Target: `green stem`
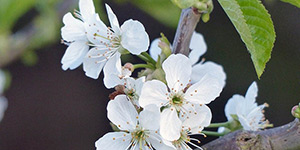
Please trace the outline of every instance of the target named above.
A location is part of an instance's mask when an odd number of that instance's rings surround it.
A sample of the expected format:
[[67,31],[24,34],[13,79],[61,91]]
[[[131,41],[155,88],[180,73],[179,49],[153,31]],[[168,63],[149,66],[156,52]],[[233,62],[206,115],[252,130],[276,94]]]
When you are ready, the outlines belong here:
[[215,136],[224,136],[225,134],[224,133],[220,133],[212,131],[206,131],[202,130],[204,131],[200,131],[206,135]]
[[134,69],[143,68],[148,68],[153,70],[156,68],[151,65],[145,64],[135,64],[133,65]]
[[139,58],[146,62],[151,62],[147,59],[149,58],[144,57],[146,56],[141,55],[137,55]]
[[155,66],[156,65],[156,61],[146,52],[142,52],[141,54],[146,57],[149,61],[151,63]]
[[206,128],[216,128],[224,126],[222,127],[226,127],[231,123],[227,122],[223,122],[219,123],[212,123]]

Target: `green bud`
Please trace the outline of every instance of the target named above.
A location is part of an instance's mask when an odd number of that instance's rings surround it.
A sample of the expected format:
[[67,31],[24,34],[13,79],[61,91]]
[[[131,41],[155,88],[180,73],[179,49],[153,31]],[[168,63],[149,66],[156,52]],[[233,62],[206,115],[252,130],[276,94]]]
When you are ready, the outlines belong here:
[[180,8],[183,9],[190,7],[191,7],[200,0],[171,0],[172,2]]
[[299,105],[294,106],[291,111],[291,113],[295,118],[299,118],[300,120],[300,102]]
[[208,22],[210,18],[210,14],[206,13],[208,14],[203,14],[201,19],[202,19],[203,22],[206,23]]

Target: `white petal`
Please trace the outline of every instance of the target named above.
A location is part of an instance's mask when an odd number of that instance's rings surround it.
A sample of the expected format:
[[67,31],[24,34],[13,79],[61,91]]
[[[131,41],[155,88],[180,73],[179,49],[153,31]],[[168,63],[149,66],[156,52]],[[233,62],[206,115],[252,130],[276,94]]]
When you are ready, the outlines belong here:
[[258,92],[258,88],[256,82],[253,82],[248,89],[245,97],[249,102],[250,103],[255,103]]
[[109,43],[111,42],[107,39],[106,38],[108,34],[109,31],[107,27],[100,19],[98,14],[93,14],[93,15],[89,17],[87,21],[86,21],[84,25],[85,25],[86,30],[87,34],[86,34],[89,41],[96,45],[101,45],[105,46],[104,42],[105,43]]
[[233,120],[231,116],[232,115],[236,115],[237,113],[237,109],[239,109],[241,108],[238,108],[238,104],[245,99],[244,98],[244,97],[240,95],[235,95],[231,98],[230,98],[225,106],[225,114],[227,118],[229,121]]
[[124,130],[133,130],[137,124],[138,113],[137,112],[135,108],[129,100],[128,102],[126,95],[117,95],[114,100],[110,100],[107,107],[108,114],[107,115],[110,121],[118,127],[119,129]]
[[252,130],[252,128],[249,123],[248,119],[243,116],[238,116],[239,120],[239,121],[243,127],[244,130]]
[[80,13],[84,21],[88,20],[88,19],[91,15],[95,14],[95,6],[94,8],[93,0],[79,0],[79,5]]
[[83,61],[85,56],[88,52],[89,47],[86,43],[85,41],[76,41],[72,43],[71,43],[67,49],[61,61],[63,70],[67,70],[69,67],[71,70],[76,68],[80,65],[81,65]]
[[3,119],[4,115],[5,112],[8,106],[8,102],[6,98],[2,96],[0,96],[0,121]]
[[184,89],[188,83],[189,81],[192,70],[191,61],[185,56],[181,54],[172,54],[163,62],[162,67],[165,72],[166,76],[166,80],[168,84],[168,86],[173,92],[173,90],[177,90],[177,92]]
[[112,88],[120,84],[124,84],[124,80],[119,78],[119,77],[121,74],[121,64],[120,53],[117,53],[117,54],[108,60],[103,70],[104,72],[104,84],[106,87],[107,88]]
[[105,4],[108,16],[110,23],[111,26],[113,30],[116,34],[120,34],[120,28],[118,20],[116,16],[112,10],[109,5]]
[[154,39],[151,43],[149,51],[150,55],[153,59],[157,61],[158,57],[161,53],[161,50],[158,45],[160,41],[160,40],[161,39],[158,38]]
[[161,136],[165,139],[169,141],[171,141],[178,140],[180,137],[180,135],[182,124],[181,120],[178,118],[176,109],[173,107],[164,109],[161,114],[160,131]]
[[1,70],[0,71],[0,95],[3,93],[5,85],[6,79],[5,73]]
[[190,114],[189,112],[188,118],[186,118],[183,122],[182,127],[183,125],[186,129],[187,128],[192,130],[190,132],[194,134],[200,133],[203,129],[203,128],[209,126],[211,122],[212,116],[211,110],[205,105],[194,105],[193,110],[187,110],[191,112]]
[[139,122],[142,127],[149,130],[158,130],[160,125],[160,108],[153,104],[151,105],[147,105],[141,113],[140,111],[139,118]]
[[207,49],[207,46],[202,35],[200,33],[194,32],[191,39],[190,46],[191,51],[189,55],[190,60],[191,58],[192,64],[193,64],[197,63],[200,57],[205,53],[206,53]]
[[141,95],[141,91],[145,82],[145,76],[138,78],[135,82],[135,88],[137,95],[141,96],[139,95]]
[[222,66],[217,64],[213,62],[206,62],[204,63],[199,63],[193,66],[192,68],[191,83],[195,83],[201,80],[206,74],[210,74],[214,76],[221,81],[224,85],[223,88],[225,85],[226,75],[224,71]]
[[86,38],[84,23],[79,20],[74,18],[71,13],[66,13],[63,18],[63,22],[65,25],[65,26],[61,28],[61,35],[63,39],[70,42],[74,41],[79,40],[87,41],[87,36]]
[[140,97],[139,102],[142,107],[144,107],[150,104],[154,104],[158,106],[159,107],[163,106],[164,104],[168,102],[167,98],[168,93],[166,85],[162,82],[157,80],[153,80],[151,81],[147,81],[144,85],[142,89]]
[[143,25],[143,24],[138,21],[130,19],[126,21],[125,21],[121,27],[122,32],[121,39],[121,45],[130,52],[135,55],[138,55],[143,52],[147,51],[147,50],[149,46],[149,37]]
[[105,135],[95,142],[96,150],[126,150],[126,148],[130,145],[131,141],[132,138],[130,134],[123,132],[112,132],[105,134]]
[[[107,60],[106,57],[99,57],[102,56],[105,52],[106,51],[101,51],[97,50],[97,46],[96,48],[94,48],[89,51],[84,59],[83,66],[83,68],[85,72],[86,76],[91,77],[89,78],[97,79],[104,66],[105,65]],[[92,56],[100,56],[96,58],[95,58]]]
[[154,148],[158,150],[176,150],[176,149],[172,144],[171,142],[165,140],[161,137],[157,131],[150,131],[150,134],[148,139],[147,139]]
[[185,99],[188,101],[198,104],[207,104],[209,103],[219,96],[223,88],[223,85],[221,81],[220,83],[220,80],[211,75],[207,74],[198,82],[189,87],[185,94]]

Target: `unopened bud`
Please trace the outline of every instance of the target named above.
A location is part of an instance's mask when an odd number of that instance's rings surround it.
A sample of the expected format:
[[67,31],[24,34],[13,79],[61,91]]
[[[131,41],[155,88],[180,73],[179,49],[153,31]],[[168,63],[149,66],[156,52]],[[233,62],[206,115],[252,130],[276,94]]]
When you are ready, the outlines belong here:
[[300,120],[300,102],[299,105],[294,106],[291,111],[291,113],[295,118],[299,118]]
[[134,67],[133,64],[129,63],[127,63],[124,65],[124,69],[125,68],[131,71],[132,73],[134,71]]
[[125,88],[125,86],[123,85],[117,85],[115,88],[115,90],[120,92],[124,92]]

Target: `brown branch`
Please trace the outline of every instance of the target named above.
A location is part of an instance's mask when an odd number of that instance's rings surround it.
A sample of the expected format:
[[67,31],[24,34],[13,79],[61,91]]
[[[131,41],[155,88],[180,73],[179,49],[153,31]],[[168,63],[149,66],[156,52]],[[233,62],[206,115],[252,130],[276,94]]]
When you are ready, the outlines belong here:
[[181,15],[177,29],[175,37],[173,43],[173,53],[181,53],[187,56],[189,54],[190,50],[189,48],[191,37],[196,27],[196,26],[200,19],[201,14],[200,13],[199,14],[197,9],[190,8],[184,9],[183,8]]
[[270,129],[259,131],[243,131],[241,130],[231,133],[202,146],[203,150],[220,150],[218,149],[227,150],[300,150],[300,123],[298,119],[295,119],[294,121],[285,125],[278,127]]
[[[33,38],[35,38],[35,33],[36,35],[38,31],[37,27],[38,28],[34,23],[34,21],[28,25],[23,28],[19,31],[18,31],[14,34],[8,37],[10,42],[9,43],[6,48],[5,53],[3,50],[0,56],[0,68],[5,66],[17,59],[27,50],[27,48],[30,44]],[[58,3],[56,8],[57,14],[60,19],[63,15],[79,1],[75,0],[67,0],[60,3]]]

